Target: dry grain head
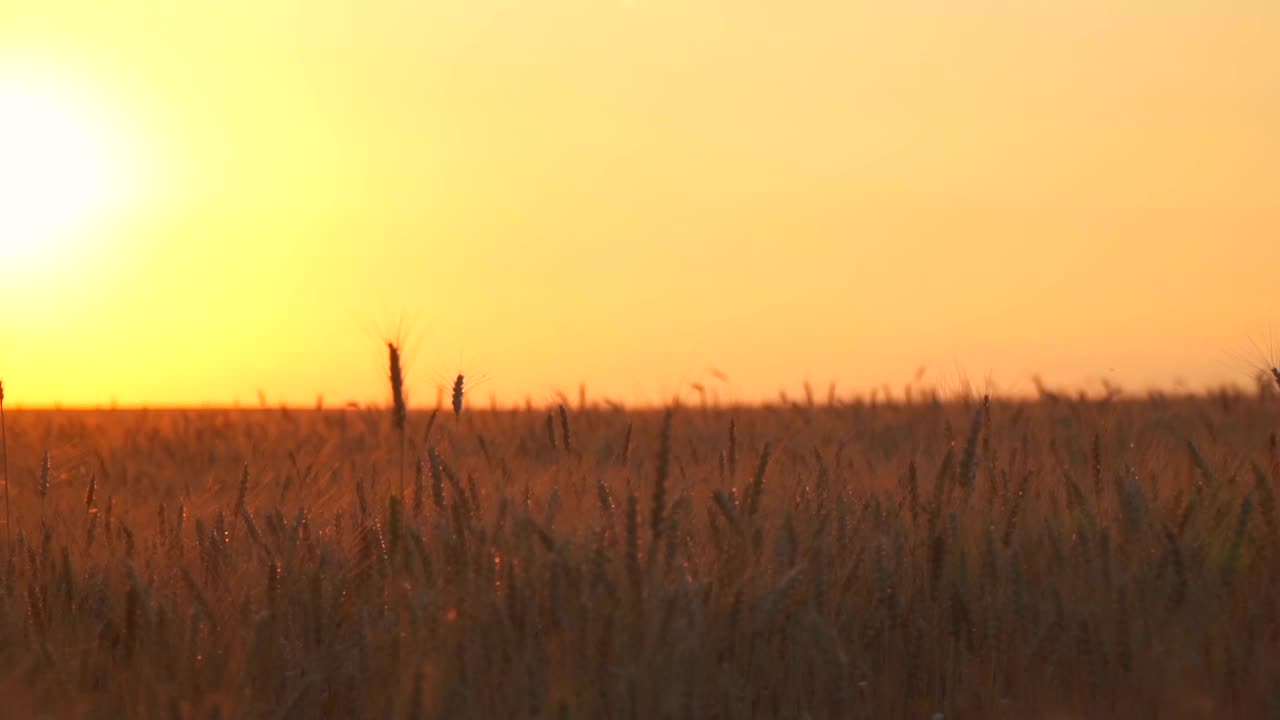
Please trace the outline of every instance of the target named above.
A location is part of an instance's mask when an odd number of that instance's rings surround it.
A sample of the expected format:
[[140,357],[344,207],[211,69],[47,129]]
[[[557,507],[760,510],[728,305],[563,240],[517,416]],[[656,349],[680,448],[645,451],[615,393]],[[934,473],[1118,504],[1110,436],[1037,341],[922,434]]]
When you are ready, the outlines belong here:
[[451,397],[452,407],[455,417],[459,417],[463,409],[465,385],[465,379],[463,373],[458,373],[453,383]]
[[404,432],[407,413],[404,391],[404,383],[401,356],[401,349],[397,343],[388,340],[387,345],[388,352],[389,374],[393,404],[393,423],[398,432]]

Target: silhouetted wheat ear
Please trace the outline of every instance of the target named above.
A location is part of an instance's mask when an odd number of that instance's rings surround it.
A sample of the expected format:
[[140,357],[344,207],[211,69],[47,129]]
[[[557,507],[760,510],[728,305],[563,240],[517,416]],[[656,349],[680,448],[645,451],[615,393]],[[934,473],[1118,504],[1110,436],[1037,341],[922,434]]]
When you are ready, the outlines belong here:
[[572,447],[571,434],[568,413],[564,404],[560,404],[558,409],[564,449],[568,452],[572,452]]
[[456,377],[452,387],[452,394],[451,398],[453,411],[456,417],[460,416],[463,409],[464,397],[464,375],[460,372]]
[[429,417],[423,437],[423,444],[429,444],[430,436],[439,412],[439,407],[435,407],[432,411]]
[[432,480],[432,485],[431,490],[433,503],[438,510],[443,511],[445,506],[444,489],[444,479],[441,466],[442,464],[440,457],[433,446],[428,446],[428,452],[429,470]]
[[405,490],[405,461],[407,438],[406,434],[407,416],[407,407],[405,399],[403,370],[401,360],[401,351],[395,342],[387,341],[389,372],[393,403],[392,410],[393,425],[399,437],[399,494],[403,498]]
[[96,490],[97,482],[96,473],[91,475],[86,494],[85,503],[86,511],[92,511]]
[[407,411],[404,396],[404,387],[400,348],[393,342],[387,342],[389,365],[389,376],[392,394],[393,408],[393,423],[398,432],[403,433],[406,421]]
[[1280,387],[1280,368],[1274,367],[1271,370],[1272,375],[1278,387]]

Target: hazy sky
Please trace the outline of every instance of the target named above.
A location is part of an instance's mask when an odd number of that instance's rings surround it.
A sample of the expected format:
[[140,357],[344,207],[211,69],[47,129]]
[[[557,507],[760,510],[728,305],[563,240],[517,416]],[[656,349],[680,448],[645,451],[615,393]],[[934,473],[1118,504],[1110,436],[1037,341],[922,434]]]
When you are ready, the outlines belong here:
[[960,376],[1020,391],[1034,372],[1063,385],[1110,380],[1132,386],[1248,382],[1251,341],[1280,330],[1280,4],[1273,0],[847,1],[578,0],[184,1],[0,0],[0,72],[72,105],[109,142],[131,188],[112,210],[41,250],[0,236],[0,369],[11,403],[253,403],[260,387],[271,401],[376,400],[386,394],[379,336],[403,312],[416,331],[408,383],[418,403],[435,403],[435,386],[460,369],[492,378],[479,392],[510,402],[548,399],[554,387],[652,403],[720,369],[730,377],[721,394],[746,400],[833,380],[848,389],[905,382],[926,364],[925,381],[955,386]]

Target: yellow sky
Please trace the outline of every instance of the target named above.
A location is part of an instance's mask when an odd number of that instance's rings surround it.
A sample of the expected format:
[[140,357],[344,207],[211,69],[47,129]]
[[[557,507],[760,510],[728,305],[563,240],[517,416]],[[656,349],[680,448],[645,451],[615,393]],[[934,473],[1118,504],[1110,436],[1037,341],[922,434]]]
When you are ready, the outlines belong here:
[[1033,372],[1065,385],[1110,380],[1131,386],[1248,382],[1250,342],[1280,323],[1280,4],[1272,0],[821,1],[817,0],[386,0],[367,2],[0,0],[0,77],[18,71],[67,99],[112,137],[139,187],[113,212],[56,244],[0,266],[0,370],[10,403],[253,404],[260,387],[272,402],[373,401],[385,395],[376,333],[402,313],[414,319],[417,341],[408,383],[419,403],[434,403],[436,384],[459,369],[492,377],[480,392],[506,401],[547,400],[555,388],[654,403],[721,368],[731,378],[722,395],[748,400],[833,380],[850,389],[906,381],[927,364],[926,382],[956,385],[960,377],[1025,390]]

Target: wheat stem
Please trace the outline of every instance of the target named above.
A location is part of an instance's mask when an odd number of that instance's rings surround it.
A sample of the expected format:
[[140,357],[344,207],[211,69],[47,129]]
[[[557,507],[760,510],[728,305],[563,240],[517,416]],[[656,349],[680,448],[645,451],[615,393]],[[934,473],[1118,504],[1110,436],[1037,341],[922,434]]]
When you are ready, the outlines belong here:
[[5,491],[6,539],[6,549],[10,549],[12,538],[9,492],[9,480],[7,446],[7,438],[4,417],[4,390],[3,381],[0,379],[0,467],[4,474],[3,478]]

